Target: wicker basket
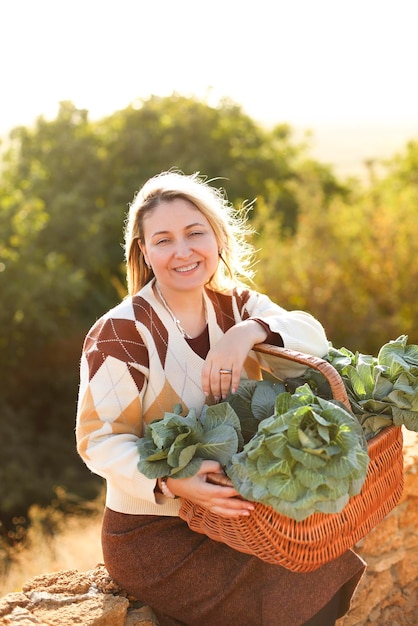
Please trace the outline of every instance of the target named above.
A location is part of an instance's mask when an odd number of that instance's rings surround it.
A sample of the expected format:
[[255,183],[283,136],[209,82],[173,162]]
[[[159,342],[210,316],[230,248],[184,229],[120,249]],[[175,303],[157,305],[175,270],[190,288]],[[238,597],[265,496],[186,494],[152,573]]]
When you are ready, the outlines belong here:
[[[280,565],[294,572],[311,572],[341,555],[373,529],[396,505],[401,497],[403,486],[403,441],[401,427],[388,426],[367,443],[370,460],[366,479],[360,494],[351,498],[346,506],[339,514],[329,514],[315,513],[303,521],[297,522],[276,512],[270,507],[257,502],[251,516],[236,518],[224,518],[186,500],[181,503],[180,516],[193,531],[205,534],[213,539],[224,543],[241,552],[254,555],[267,562]],[[351,408],[342,379],[332,365],[321,359],[290,350],[264,344],[257,347],[258,351],[297,362],[321,371],[328,381],[334,398]]]

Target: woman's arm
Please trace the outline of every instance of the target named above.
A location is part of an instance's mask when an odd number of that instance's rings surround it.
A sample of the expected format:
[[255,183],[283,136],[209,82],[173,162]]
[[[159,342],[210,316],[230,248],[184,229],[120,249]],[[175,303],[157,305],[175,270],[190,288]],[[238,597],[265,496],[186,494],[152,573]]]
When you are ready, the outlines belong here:
[[81,359],[79,396],[77,405],[76,434],[77,447],[79,454],[90,470],[106,479],[110,480],[126,493],[133,496],[154,500],[155,481],[147,478],[138,471],[137,466],[139,455],[137,448],[138,437],[142,436],[142,400],[146,385],[147,363],[134,365],[134,361],[144,360],[137,330],[134,323],[129,320],[116,320],[110,318],[97,322],[86,338]]
[[[233,297],[234,312],[237,323],[226,331],[221,340],[211,347],[206,359],[202,374],[202,388],[208,396],[211,392],[215,399],[225,398],[229,391],[234,392],[238,387],[245,361],[256,344],[265,342],[269,336],[269,332],[277,337],[275,344],[312,355],[322,357],[328,352],[328,341],[323,327],[311,314],[301,311],[288,311],[274,303],[265,295],[247,290],[235,299]],[[253,353],[251,357],[263,367],[281,378],[299,375],[306,368],[290,361]],[[230,373],[221,373],[221,370],[230,370]]]
[[300,310],[288,311],[273,302],[266,295],[255,292],[251,292],[251,296],[246,303],[242,313],[244,316],[246,310],[251,318],[258,318],[267,325],[272,333],[277,333],[281,336],[284,347],[315,356],[322,357],[328,352],[329,346],[325,331],[321,323],[309,313]]

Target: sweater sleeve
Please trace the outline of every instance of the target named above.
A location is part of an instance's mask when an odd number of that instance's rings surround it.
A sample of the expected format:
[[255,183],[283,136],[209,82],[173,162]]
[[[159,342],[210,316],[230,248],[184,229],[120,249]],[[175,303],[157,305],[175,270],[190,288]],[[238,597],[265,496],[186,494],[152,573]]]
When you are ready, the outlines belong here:
[[261,320],[258,318],[248,318],[260,324],[266,331],[268,334],[264,342],[273,345],[283,347],[283,341],[279,333],[271,331],[270,327],[268,325],[265,321]]
[[[266,295],[249,291],[248,296],[241,314],[243,319],[247,316],[255,319],[267,325],[271,333],[281,336],[283,346],[287,348],[318,357],[323,357],[328,351],[329,345],[325,331],[320,322],[309,313],[297,310],[288,311],[273,302]],[[298,376],[306,367],[275,357],[270,358],[264,355],[261,360],[268,363],[276,375],[283,377]],[[277,341],[276,345],[280,345]]]
[[142,400],[147,381],[148,361],[147,351],[133,321],[108,318],[100,320],[92,329],[85,340],[81,359],[79,396],[77,408],[76,431],[77,448],[81,457],[90,470],[104,478],[109,479],[128,495],[154,501],[154,489],[155,481],[147,478],[138,471],[137,466],[139,455],[137,448],[137,439],[142,436]]

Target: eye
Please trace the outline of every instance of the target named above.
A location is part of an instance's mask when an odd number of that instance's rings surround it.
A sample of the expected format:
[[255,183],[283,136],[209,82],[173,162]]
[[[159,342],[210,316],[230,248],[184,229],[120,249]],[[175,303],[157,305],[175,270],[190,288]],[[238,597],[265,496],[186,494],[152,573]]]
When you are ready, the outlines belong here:
[[163,245],[169,242],[169,239],[167,238],[163,238],[158,240],[155,242],[155,245],[160,246],[158,245]]
[[205,233],[202,231],[193,231],[191,232],[190,232],[189,236],[193,236],[191,237],[202,235]]

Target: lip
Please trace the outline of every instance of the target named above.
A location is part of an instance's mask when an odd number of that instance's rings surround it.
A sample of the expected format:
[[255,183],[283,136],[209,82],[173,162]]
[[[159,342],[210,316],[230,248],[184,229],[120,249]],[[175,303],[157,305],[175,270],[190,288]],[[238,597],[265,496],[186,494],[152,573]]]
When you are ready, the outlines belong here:
[[195,262],[195,263],[190,264],[175,268],[174,269],[175,272],[180,273],[186,273],[190,272],[194,270],[199,266],[199,262]]

